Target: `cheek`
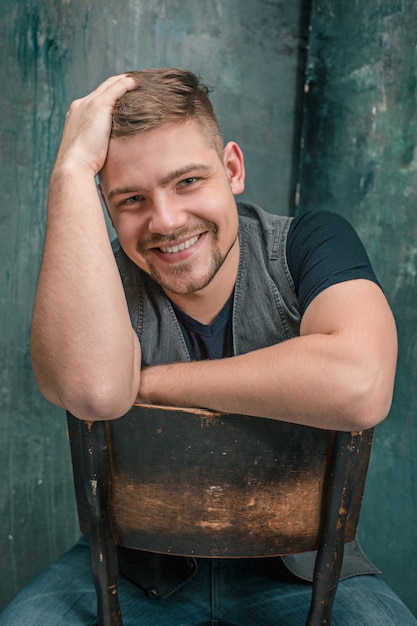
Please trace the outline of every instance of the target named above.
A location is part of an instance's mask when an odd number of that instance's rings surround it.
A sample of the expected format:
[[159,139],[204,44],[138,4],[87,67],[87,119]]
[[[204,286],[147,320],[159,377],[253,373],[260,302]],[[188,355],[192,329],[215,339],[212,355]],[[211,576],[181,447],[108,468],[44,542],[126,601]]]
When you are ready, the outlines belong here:
[[229,188],[226,190],[221,190],[216,194],[211,195],[205,202],[201,202],[201,205],[197,205],[200,214],[203,218],[218,224],[220,227],[228,229],[235,227],[238,221],[236,204],[235,199]]
[[134,264],[148,272],[147,262],[139,252],[137,246],[141,236],[137,226],[133,220],[120,220],[117,224],[116,233],[121,246],[124,251]]
[[119,240],[124,247],[136,246],[137,241],[143,231],[143,225],[141,220],[132,215],[120,215],[112,221]]
[[238,219],[237,208],[235,204],[232,204],[226,208],[220,217],[219,225],[223,228],[224,236],[228,239],[235,238],[238,230],[239,223]]

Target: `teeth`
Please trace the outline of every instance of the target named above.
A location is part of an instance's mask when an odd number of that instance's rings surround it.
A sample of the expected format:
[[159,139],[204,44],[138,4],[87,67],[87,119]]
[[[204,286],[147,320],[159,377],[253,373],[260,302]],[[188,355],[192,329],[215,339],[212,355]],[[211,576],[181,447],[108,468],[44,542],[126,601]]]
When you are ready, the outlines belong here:
[[190,239],[178,245],[177,245],[170,247],[161,247],[160,250],[164,253],[171,254],[179,252],[189,248],[197,242],[199,238],[199,234]]

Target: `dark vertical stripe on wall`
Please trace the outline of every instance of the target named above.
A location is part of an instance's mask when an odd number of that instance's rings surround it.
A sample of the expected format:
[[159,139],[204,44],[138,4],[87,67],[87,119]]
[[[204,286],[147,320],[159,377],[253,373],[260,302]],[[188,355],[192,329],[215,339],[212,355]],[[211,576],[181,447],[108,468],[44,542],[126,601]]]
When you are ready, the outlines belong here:
[[302,135],[303,153],[300,171],[300,198],[298,211],[328,209],[343,214],[355,225],[369,252],[378,276],[392,305],[398,326],[400,350],[394,403],[389,419],[378,427],[360,528],[360,536],[370,555],[382,569],[384,577],[417,615],[417,548],[415,522],[417,511],[417,466],[415,451],[417,440],[417,173],[416,147],[417,125],[417,5],[415,0],[376,0],[372,2],[342,2],[334,0],[313,0],[309,53],[305,94],[304,126]]

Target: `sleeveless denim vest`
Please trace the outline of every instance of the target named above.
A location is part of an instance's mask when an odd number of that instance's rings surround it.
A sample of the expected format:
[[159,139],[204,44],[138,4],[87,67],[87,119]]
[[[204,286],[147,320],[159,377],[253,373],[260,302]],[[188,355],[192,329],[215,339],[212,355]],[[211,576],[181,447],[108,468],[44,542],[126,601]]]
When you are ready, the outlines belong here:
[[[241,354],[275,344],[299,335],[300,315],[294,283],[287,264],[286,251],[287,237],[292,218],[272,215],[253,205],[238,203],[239,217],[240,260],[234,294],[233,313],[233,343],[235,355]],[[126,256],[116,239],[113,243],[113,249],[123,284],[132,323],[141,343],[143,366],[190,360],[186,344],[171,303],[160,286]],[[194,575],[195,563],[193,559],[178,556],[175,565],[171,556],[146,554],[119,549],[120,571],[144,589],[153,597],[166,597]],[[341,579],[357,574],[378,573],[377,569],[365,558],[356,540],[346,546]],[[288,569],[299,578],[312,581],[315,552],[281,557]]]

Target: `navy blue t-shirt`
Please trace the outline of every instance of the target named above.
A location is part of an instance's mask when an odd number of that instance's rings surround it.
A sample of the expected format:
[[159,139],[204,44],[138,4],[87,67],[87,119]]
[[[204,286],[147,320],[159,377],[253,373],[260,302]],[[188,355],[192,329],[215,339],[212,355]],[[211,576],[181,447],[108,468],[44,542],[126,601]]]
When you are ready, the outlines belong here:
[[[340,215],[326,211],[309,211],[292,220],[287,239],[287,263],[294,282],[300,310],[302,316],[313,299],[329,286],[352,279],[364,278],[378,283],[364,247],[352,226]],[[173,305],[188,348],[191,360],[199,360],[223,358],[233,355],[232,322],[233,294],[211,325],[203,324],[190,317],[179,308]]]
[[294,281],[301,314],[303,315],[307,307],[316,296],[329,286],[348,280],[362,278],[378,283],[368,256],[362,243],[352,225],[340,215],[329,211],[309,211],[294,219],[291,224],[287,240],[287,263]]
[[199,360],[224,358],[233,355],[232,323],[233,293],[226,304],[217,316],[213,323],[208,325],[202,323],[189,316],[183,311],[173,304],[174,309],[187,345],[191,360]]

